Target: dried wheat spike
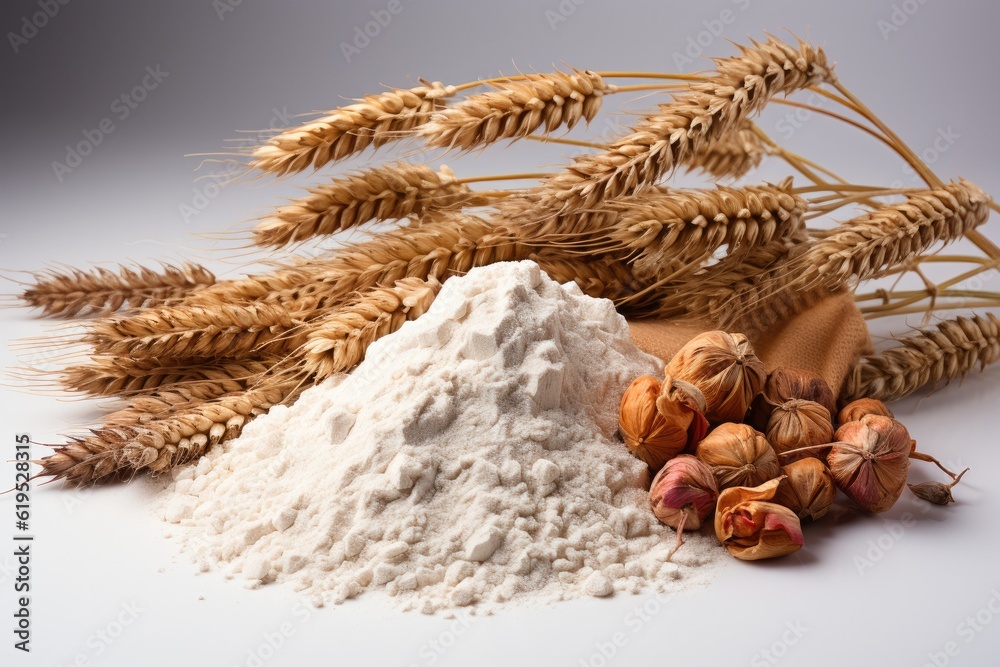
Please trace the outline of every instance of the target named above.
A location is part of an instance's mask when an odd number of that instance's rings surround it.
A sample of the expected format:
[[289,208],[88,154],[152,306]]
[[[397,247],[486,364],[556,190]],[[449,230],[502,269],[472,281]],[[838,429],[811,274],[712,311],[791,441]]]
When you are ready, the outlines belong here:
[[385,232],[337,251],[333,257],[326,260],[304,283],[293,288],[274,293],[266,297],[282,304],[297,317],[340,306],[347,302],[353,293],[377,286],[392,285],[403,278],[414,277],[424,280],[434,278],[441,282],[453,275],[463,274],[476,267],[499,262],[526,258],[530,251],[493,224],[475,216],[442,211],[434,220]]
[[375,168],[309,189],[310,195],[293,201],[289,205],[280,207],[254,228],[254,241],[257,245],[278,247],[300,242],[317,236],[332,234],[358,226],[371,220],[392,220],[418,216],[428,211],[460,209],[466,206],[479,206],[488,203],[455,178],[454,173],[443,164],[438,173],[426,166],[399,163]]
[[603,257],[575,257],[543,251],[531,254],[528,258],[536,262],[549,277],[562,284],[574,282],[583,293],[595,298],[605,298],[615,300],[633,294],[643,287],[630,270],[626,263]]
[[437,82],[422,81],[423,85],[408,89],[394,89],[380,94],[368,96],[354,104],[335,109],[327,115],[304,125],[286,130],[253,150],[249,167],[276,174],[285,175],[343,159],[372,145],[377,148],[400,137],[429,120],[432,112],[444,107],[443,99],[454,95],[454,88]]
[[989,219],[991,198],[972,182],[963,179],[935,189],[923,191],[909,195],[904,202],[888,205],[855,218],[839,226],[832,234],[814,242],[795,269],[797,275],[789,288],[796,289],[820,285],[835,288],[852,282],[875,278],[937,244],[957,240]]
[[634,132],[615,142],[606,152],[579,156],[563,173],[549,179],[543,186],[543,210],[550,213],[596,207],[603,202],[633,194],[656,182],[677,166],[691,161],[699,148],[722,138],[761,110],[773,96],[791,93],[820,83],[836,81],[822,49],[800,42],[798,49],[772,37],[766,42],[740,47],[742,54],[736,57],[716,60],[717,70],[707,81],[690,84],[687,91],[676,95],[673,102],[661,105],[657,113],[646,117],[634,128]]
[[571,73],[560,72],[526,75],[522,78],[491,84],[496,90],[470,96],[461,102],[434,114],[431,121],[421,127],[418,132],[430,147],[457,148],[467,150],[505,139],[515,139],[529,135],[544,126],[544,133],[550,133],[564,125],[570,130],[582,119],[589,123],[598,113],[605,93],[611,89],[598,74],[587,70],[575,70]]
[[286,346],[294,347],[295,343],[288,342],[290,333],[299,323],[279,304],[253,303],[237,304],[219,303],[211,307],[188,306],[151,309],[131,317],[110,318],[94,323],[85,338],[86,342],[94,345],[96,354],[108,356],[114,355],[135,358],[174,359],[211,359],[277,352]]
[[34,284],[21,294],[21,298],[28,306],[41,308],[44,315],[69,318],[82,314],[108,314],[127,307],[131,309],[162,304],[178,298],[192,291],[215,283],[215,276],[201,265],[184,263],[180,266],[163,264],[160,272],[144,267],[119,266],[117,273],[101,266],[88,271],[73,269],[64,272],[52,270],[34,274]]
[[865,397],[888,401],[896,400],[925,387],[932,388],[961,378],[977,368],[981,370],[1000,359],[1000,320],[991,313],[984,316],[961,317],[941,322],[934,327],[919,329],[908,335],[897,339],[899,345],[882,352],[864,357],[846,383],[844,401]]
[[[188,462],[202,455],[209,447],[237,436],[245,424],[255,416],[286,400],[293,400],[302,389],[302,377],[280,372],[262,377],[248,389],[225,394],[210,400],[184,403],[172,409],[154,414],[151,418],[143,418],[147,413],[137,412],[136,435],[127,442],[121,451],[121,463],[132,471],[150,470],[155,475]],[[125,415],[126,423],[133,415]]]
[[362,361],[369,346],[383,336],[398,330],[404,322],[420,317],[430,307],[442,284],[432,277],[427,280],[412,277],[398,280],[393,287],[371,289],[358,296],[353,303],[319,319],[311,329],[306,340],[298,354],[302,356],[306,372],[319,378],[325,378],[337,373],[348,371]]
[[750,127],[750,122],[745,122],[732,129],[718,140],[698,145],[691,156],[687,166],[691,169],[699,169],[715,179],[738,179],[757,167],[763,159],[765,152],[764,146],[760,138]]
[[120,455],[125,442],[135,436],[135,430],[128,428],[108,428],[94,429],[89,436],[70,438],[69,442],[55,447],[53,453],[36,462],[42,466],[41,477],[50,477],[54,480],[64,479],[71,486],[85,486],[128,478],[128,471],[123,469],[120,462]]
[[[714,190],[687,190],[661,189],[607,204],[605,210],[616,212],[618,217],[603,224],[603,229],[590,241],[558,234],[544,240],[549,247],[565,247],[607,253],[628,261],[636,278],[649,282],[664,279],[685,268],[694,268],[723,246],[728,246],[727,255],[737,257],[744,256],[753,249],[777,239],[793,237],[804,232],[803,215],[807,208],[806,201],[791,193],[791,178],[780,184],[735,188],[718,185]],[[529,231],[540,225],[527,225]]]
[[136,359],[117,356],[93,355],[90,363],[71,366],[60,372],[60,384],[67,389],[95,396],[113,396],[155,391],[163,387],[174,386],[216,388],[217,394],[241,390],[250,379],[264,372],[279,359],[264,357],[259,360],[222,359],[209,364],[193,359],[186,363],[166,365],[154,358]]

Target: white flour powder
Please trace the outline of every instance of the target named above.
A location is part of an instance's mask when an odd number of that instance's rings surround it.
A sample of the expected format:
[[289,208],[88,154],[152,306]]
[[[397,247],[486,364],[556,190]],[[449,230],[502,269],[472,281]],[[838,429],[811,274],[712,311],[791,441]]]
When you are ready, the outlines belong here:
[[217,566],[254,586],[272,581],[287,582],[323,601],[339,602],[381,588],[404,608],[426,612],[471,605],[484,612],[509,601],[547,602],[585,595],[604,596],[620,591],[675,588],[694,581],[694,569],[723,555],[714,539],[693,533],[671,563],[664,561],[676,535],[654,519],[647,502],[647,470],[616,437],[618,403],[625,387],[639,374],[660,374],[661,364],[633,346],[624,320],[609,301],[587,297],[573,284],[559,286],[530,262],[495,264],[448,281],[428,313],[370,347],[365,362],[352,374],[332,379],[304,393],[292,407],[279,407],[248,425],[242,436],[176,474],[163,511],[174,535],[205,571]]

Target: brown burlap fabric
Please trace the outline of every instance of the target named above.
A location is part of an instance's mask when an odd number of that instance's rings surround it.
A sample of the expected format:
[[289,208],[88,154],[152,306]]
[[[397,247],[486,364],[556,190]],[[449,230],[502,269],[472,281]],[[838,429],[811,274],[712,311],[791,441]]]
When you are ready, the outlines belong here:
[[[861,356],[873,351],[867,324],[855,304],[852,292],[826,298],[786,321],[777,325],[764,336],[752,340],[755,350],[769,372],[778,367],[796,368],[816,373],[826,380],[837,395],[849,372],[857,363]],[[682,345],[699,333],[717,328],[706,321],[692,320],[644,320],[629,322],[632,338],[640,348],[648,353],[668,361]]]

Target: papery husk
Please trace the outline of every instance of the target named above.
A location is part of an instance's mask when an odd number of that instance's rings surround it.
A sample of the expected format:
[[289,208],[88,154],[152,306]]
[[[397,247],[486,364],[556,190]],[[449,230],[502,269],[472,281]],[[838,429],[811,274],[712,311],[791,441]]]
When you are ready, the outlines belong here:
[[784,477],[779,485],[773,499],[777,503],[791,509],[803,521],[816,521],[826,514],[835,499],[837,489],[830,471],[823,462],[815,458],[805,458],[785,465],[780,469]]
[[767,439],[778,455],[796,449],[829,443],[833,441],[834,430],[830,411],[820,403],[801,399],[792,399],[774,408],[769,419],[766,434]]
[[912,441],[905,427],[893,418],[869,414],[856,421],[849,422],[841,426],[835,434],[836,441],[826,459],[837,487],[861,508],[872,513],[884,512],[891,508],[899,497],[906,484]]
[[659,470],[666,462],[680,453],[691,443],[701,439],[707,431],[708,424],[699,409],[704,410],[704,400],[699,391],[690,384],[674,381],[668,377],[662,382],[650,376],[643,376],[634,380],[623,396],[619,413],[619,430],[629,450],[655,472]]
[[767,377],[763,363],[757,358],[747,337],[740,333],[732,334],[722,331],[710,331],[698,335],[682,347],[667,365],[666,374],[690,383],[697,387],[704,395],[707,407],[706,417],[714,422],[742,421],[753,400],[762,390]]
[[718,490],[714,475],[711,469],[694,456],[683,454],[668,461],[653,479],[649,494],[650,504],[655,516],[663,523],[677,529],[683,520],[684,529],[697,530],[701,525],[714,511],[718,494]]
[[779,475],[779,464],[777,456],[763,434],[745,424],[725,423],[715,428],[698,445],[696,455],[704,463],[712,468],[720,489],[736,486],[756,486]]
[[869,398],[862,398],[853,401],[845,405],[839,412],[837,416],[838,423],[843,424],[853,421],[859,420],[867,414],[873,414],[893,418],[894,414],[881,400]]
[[836,414],[836,400],[828,383],[821,377],[814,373],[794,368],[777,368],[769,374],[762,391],[753,401],[750,420],[748,422],[760,431],[766,431],[769,418],[776,407],[792,399],[799,399],[817,402],[827,408],[831,415]]
[[724,490],[719,497],[714,524],[717,537],[731,555],[742,560],[756,560],[783,556],[799,550],[804,544],[800,520],[792,510],[774,502],[766,502],[773,498],[783,478],[779,477],[753,488],[735,487]]

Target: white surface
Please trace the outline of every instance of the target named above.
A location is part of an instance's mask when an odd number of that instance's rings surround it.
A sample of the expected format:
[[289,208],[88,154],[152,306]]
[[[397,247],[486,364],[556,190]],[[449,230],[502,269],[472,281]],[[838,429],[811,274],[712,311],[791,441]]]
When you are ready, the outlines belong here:
[[[909,399],[892,406],[923,448],[957,467],[973,467],[949,508],[916,505],[908,495],[884,517],[853,515],[806,529],[807,548],[792,557],[768,563],[732,563],[710,587],[661,603],[641,595],[520,610],[463,623],[396,612],[375,596],[306,616],[295,593],[275,586],[256,591],[171,561],[176,550],[146,510],[158,485],[145,481],[83,493],[49,486],[33,493],[33,653],[28,657],[11,649],[13,507],[9,495],[0,500],[0,665],[507,665],[769,665],[995,665],[1000,655],[1000,534],[996,531],[1000,367],[924,399]],[[891,19],[897,0],[832,3],[645,3],[633,12],[616,3],[580,3],[570,19],[551,32],[543,12],[560,3],[512,3],[500,17],[441,3],[405,13],[351,68],[345,68],[336,43],[383,1],[352,8],[342,21],[280,15],[286,8],[246,2],[220,25],[206,2],[190,20],[198,38],[135,39],[139,31],[125,30],[134,51],[114,74],[92,65],[94,82],[59,82],[58,72],[120,42],[92,21],[79,29],[98,43],[63,54],[56,50],[65,32],[92,9],[69,5],[14,63],[51,62],[52,71],[38,79],[67,98],[51,104],[29,104],[23,116],[45,122],[45,132],[19,132],[10,140],[22,148],[3,184],[0,266],[28,270],[54,260],[76,263],[176,255],[189,230],[221,230],[292,192],[290,184],[255,183],[226,187],[187,225],[177,207],[193,200],[192,161],[178,158],[181,153],[214,148],[232,129],[264,126],[274,104],[296,113],[373,90],[377,82],[400,83],[424,74],[450,81],[511,69],[511,57],[526,68],[564,62],[584,67],[674,69],[671,56],[728,7],[740,10],[724,37],[738,41],[786,26],[827,46],[841,77],[919,151],[931,150],[940,129],[953,128],[961,137],[934,156],[934,169],[944,176],[961,173],[997,194],[994,70],[998,55],[996,5],[979,2],[926,3],[884,40],[876,21]],[[814,117],[791,127],[783,108],[761,122],[781,140],[790,127],[790,144],[859,180],[910,181],[899,162],[871,142]],[[56,184],[50,166],[66,144],[107,113],[107,103],[170,45],[192,52],[189,60],[173,60],[172,78],[64,183]],[[11,457],[15,433],[28,432],[38,441],[57,442],[60,433],[95,419],[89,406],[3,389],[2,459]],[[558,161],[558,152],[528,143],[465,162],[467,174],[513,171]],[[15,362],[6,342],[53,329],[19,311],[3,311],[1,360]],[[130,603],[143,609],[119,635],[115,622]],[[930,466],[918,465],[911,481],[940,476]],[[68,108],[81,87],[94,98]],[[779,177],[786,170],[766,165],[760,178]],[[14,479],[10,464],[0,468],[3,488]],[[110,646],[99,640],[99,631],[118,635]],[[721,37],[707,51],[729,52]],[[988,233],[1000,241],[996,216]],[[262,647],[274,657],[256,663]],[[860,572],[858,558],[874,561]]]

